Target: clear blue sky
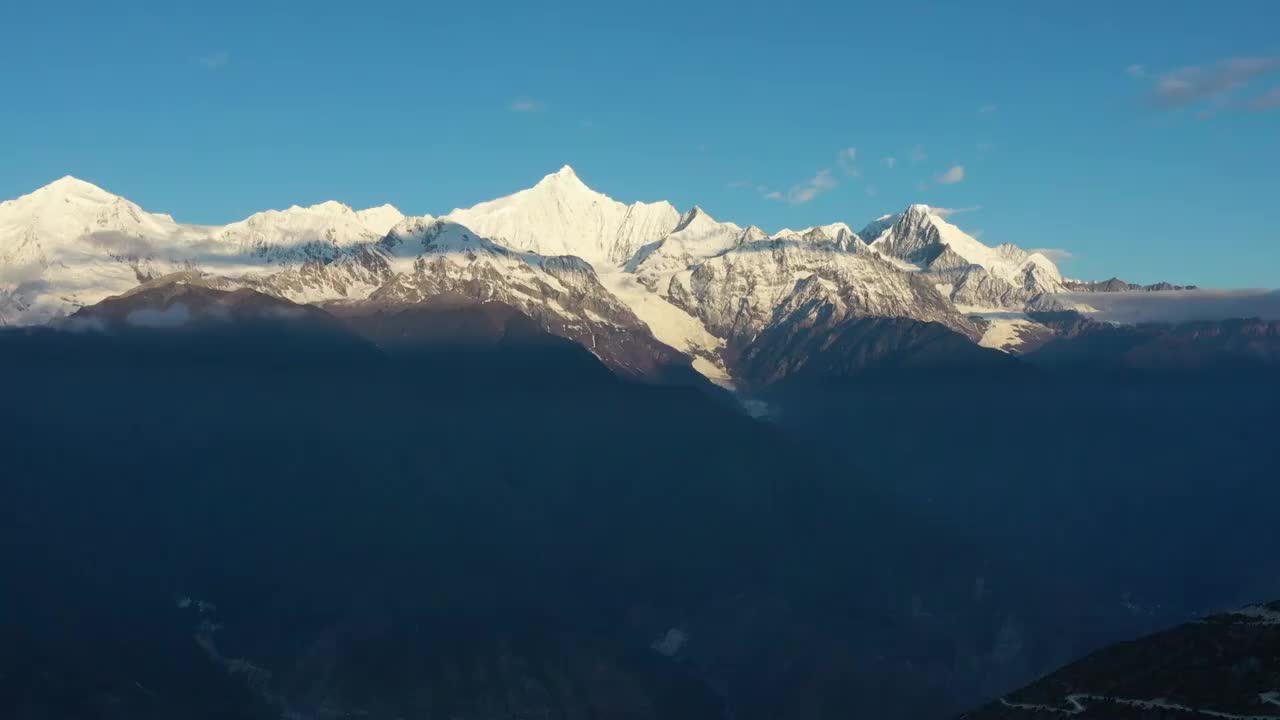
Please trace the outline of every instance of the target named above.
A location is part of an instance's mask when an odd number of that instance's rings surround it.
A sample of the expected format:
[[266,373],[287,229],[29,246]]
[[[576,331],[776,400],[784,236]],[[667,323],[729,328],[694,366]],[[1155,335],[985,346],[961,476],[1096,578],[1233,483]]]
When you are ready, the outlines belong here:
[[[519,3],[317,2],[117,3],[18,0],[6,6],[0,64],[0,197],[13,197],[69,173],[189,222],[225,223],[261,209],[336,199],[358,206],[392,202],[409,214],[438,213],[514,191],[569,162],[588,184],[623,201],[668,199],[683,209],[697,203],[719,218],[772,229],[843,220],[855,225],[913,202],[975,210],[952,219],[988,241],[1070,251],[1062,266],[1072,276],[1192,282],[1221,287],[1280,286],[1280,4],[1272,0],[1073,2],[681,3]],[[938,182],[955,165],[964,168],[960,182]]]

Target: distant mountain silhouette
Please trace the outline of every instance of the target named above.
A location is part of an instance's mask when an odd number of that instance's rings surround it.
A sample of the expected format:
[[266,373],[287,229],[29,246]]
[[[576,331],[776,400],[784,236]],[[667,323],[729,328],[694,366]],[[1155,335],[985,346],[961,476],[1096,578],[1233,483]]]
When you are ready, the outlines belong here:
[[1280,718],[1280,690],[1275,683],[1280,671],[1280,601],[1203,618],[1141,639],[1106,647],[982,708],[961,717],[965,720],[1015,720],[1070,716],[1084,720],[1196,720],[1202,718]]

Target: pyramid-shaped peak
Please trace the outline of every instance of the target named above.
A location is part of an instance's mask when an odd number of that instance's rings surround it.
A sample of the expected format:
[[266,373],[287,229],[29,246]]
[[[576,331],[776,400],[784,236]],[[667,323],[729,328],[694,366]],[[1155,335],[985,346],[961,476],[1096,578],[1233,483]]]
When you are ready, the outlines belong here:
[[893,222],[914,226],[926,224],[935,225],[941,222],[945,222],[946,214],[926,204],[920,203],[910,204],[900,215],[889,219]]
[[66,175],[52,182],[39,190],[62,195],[76,195],[80,196],[110,198],[112,194],[93,184],[70,175]]
[[718,222],[699,206],[695,205],[683,215],[675,229],[675,232],[695,224],[712,223]]
[[565,165],[557,171],[545,176],[539,181],[535,187],[554,187],[561,188],[568,187],[588,189],[586,185],[582,182],[572,167],[568,165]]
[[769,235],[762,229],[755,225],[749,225],[742,233],[739,239],[739,244],[751,242],[756,242],[768,239]]

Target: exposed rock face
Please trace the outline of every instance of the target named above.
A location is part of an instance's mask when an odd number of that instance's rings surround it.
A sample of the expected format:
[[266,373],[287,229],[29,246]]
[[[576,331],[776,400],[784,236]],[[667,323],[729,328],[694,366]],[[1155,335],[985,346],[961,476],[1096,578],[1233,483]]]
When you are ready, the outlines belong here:
[[870,249],[928,274],[935,284],[946,286],[950,297],[956,304],[990,308],[1020,308],[1037,295],[1062,291],[1064,287],[1061,275],[1052,261],[1041,253],[1029,253],[1011,244],[989,247],[947,222],[940,213],[926,205],[913,205],[900,215],[883,217],[863,229],[862,237],[870,239]]
[[634,313],[601,285],[592,266],[580,258],[569,256],[549,257],[511,250],[474,234],[467,228],[445,220],[411,219],[396,226],[378,246],[386,254],[391,274],[386,282],[368,295],[365,306],[407,306],[446,297],[474,302],[500,302],[515,308],[538,321],[547,332],[576,341],[624,376],[656,379],[671,374],[689,374],[689,358],[658,341]]
[[1066,289],[1073,292],[1120,292],[1135,291],[1158,292],[1181,290],[1193,290],[1198,288],[1193,285],[1177,285],[1166,282],[1159,282],[1147,285],[1133,284],[1114,277],[1104,281],[1083,281],[1069,280],[1064,282]]
[[976,345],[970,338],[940,324],[899,318],[853,317],[834,322],[832,314],[824,312],[801,320],[780,323],[768,329],[743,349],[735,362],[735,371],[744,381],[760,386],[786,381],[825,380],[856,377],[870,373],[936,371],[997,373],[1018,370],[1019,362],[1005,353]]
[[674,277],[669,290],[672,301],[701,318],[712,333],[741,340],[751,338],[773,325],[799,319],[798,313],[815,313],[824,308],[838,320],[850,316],[900,317],[940,323],[967,335],[975,333],[975,327],[929,284],[913,274],[904,272],[872,254],[844,252],[835,244],[777,240],[744,244],[704,262],[685,277]]

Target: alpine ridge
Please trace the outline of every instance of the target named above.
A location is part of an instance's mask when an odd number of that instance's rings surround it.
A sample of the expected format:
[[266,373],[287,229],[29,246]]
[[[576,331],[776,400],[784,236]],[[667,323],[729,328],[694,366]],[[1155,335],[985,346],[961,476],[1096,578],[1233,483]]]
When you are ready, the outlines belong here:
[[621,203],[589,187],[568,165],[524,190],[440,216],[409,217],[390,205],[358,210],[334,201],[261,212],[223,226],[186,225],[77,178],[65,177],[29,194],[0,204],[0,325],[41,325],[157,278],[188,272],[298,303],[368,307],[439,302],[501,302],[535,319],[546,331],[579,342],[616,371],[641,377],[660,367],[689,366],[725,386],[743,379],[733,366],[741,357],[776,357],[749,348],[762,338],[796,337],[788,327],[826,328],[830,332],[861,319],[882,318],[934,324],[969,341],[1004,351],[1018,351],[1024,339],[1053,334],[1026,315],[1027,310],[1052,306],[1053,296],[1082,286],[1065,279],[1050,258],[1009,244],[989,247],[946,220],[948,212],[917,204],[864,225],[859,233],[843,222],[772,233],[719,220],[698,205],[681,212],[665,201]]

